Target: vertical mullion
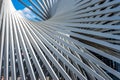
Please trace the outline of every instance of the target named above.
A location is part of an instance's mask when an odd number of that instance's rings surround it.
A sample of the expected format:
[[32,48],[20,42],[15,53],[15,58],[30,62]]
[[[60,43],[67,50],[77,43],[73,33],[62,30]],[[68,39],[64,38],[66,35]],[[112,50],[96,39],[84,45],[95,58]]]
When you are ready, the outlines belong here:
[[3,21],[1,34],[1,38],[0,51],[0,65],[1,63],[0,68],[0,79],[1,77],[1,76],[2,72],[1,74],[2,70],[3,58],[4,45],[5,37],[5,24],[6,16],[5,18],[6,14],[3,10],[4,15],[3,16]]
[[23,31],[19,28],[22,26],[17,15],[16,16],[16,20],[18,24],[17,23],[17,27],[18,25],[17,30],[19,34],[20,40],[19,40],[21,44],[21,47],[24,53],[24,56],[26,61],[26,65],[29,71],[28,71],[32,80],[36,80],[35,76],[31,62],[28,54],[29,54],[27,50],[27,48],[25,44],[26,44],[23,37],[22,32]]
[[[58,77],[57,76],[50,65],[45,56],[39,47],[39,46],[33,37],[31,35],[31,40],[30,38],[31,43],[34,43],[33,46],[35,49],[37,53],[45,65],[47,69],[51,75],[53,79],[58,80]],[[33,33],[34,33],[34,32],[33,31]],[[42,54],[39,54],[40,53]]]
[[14,48],[15,50],[14,46],[13,35],[13,31],[12,18],[11,20],[12,16],[11,14],[10,17],[10,40],[11,38],[10,42],[10,46],[11,54],[10,53],[11,59],[11,70],[12,80],[16,80],[16,73],[15,60],[15,55]]
[[21,28],[24,34],[23,38],[24,36],[26,40],[25,41],[25,42],[27,46],[30,51],[29,51],[34,63],[35,63],[35,65],[37,68],[37,70],[41,77],[40,76],[41,80],[45,80],[45,77],[41,67],[38,61],[36,55],[35,57],[35,53],[29,40],[26,34],[28,33],[25,33],[24,27],[28,26],[24,24],[26,23],[23,23],[23,20],[21,18],[20,20],[21,25],[22,23]]
[[4,66],[5,70],[4,68],[5,74],[5,80],[8,80],[9,78],[9,12],[7,8],[6,17],[6,24],[5,22],[6,26],[5,24],[6,30],[5,34],[6,32],[5,37],[5,68]]
[[20,46],[18,38],[18,34],[16,28],[17,27],[19,26],[15,25],[19,23],[16,23],[15,16],[16,18],[15,14],[13,17],[14,17],[12,20],[14,29],[15,37],[15,41],[16,51],[17,57],[18,69],[19,69],[22,80],[26,80],[25,78],[25,74],[24,71],[25,73],[24,69],[22,59]]

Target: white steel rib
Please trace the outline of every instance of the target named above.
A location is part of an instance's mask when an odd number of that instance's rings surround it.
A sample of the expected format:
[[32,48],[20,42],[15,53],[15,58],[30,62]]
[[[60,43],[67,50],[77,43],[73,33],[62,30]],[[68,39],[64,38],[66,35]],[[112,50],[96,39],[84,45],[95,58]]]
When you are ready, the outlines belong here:
[[26,0],[32,6],[30,6],[23,0],[17,0],[22,4],[34,13],[41,21],[37,20],[31,20],[24,17],[15,9],[11,0],[0,0],[0,80],[120,80],[120,0]]

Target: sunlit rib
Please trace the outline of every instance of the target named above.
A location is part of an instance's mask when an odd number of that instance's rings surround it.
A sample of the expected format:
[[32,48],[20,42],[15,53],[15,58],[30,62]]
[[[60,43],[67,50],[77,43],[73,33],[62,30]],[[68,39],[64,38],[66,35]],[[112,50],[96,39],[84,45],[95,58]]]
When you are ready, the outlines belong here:
[[11,0],[0,0],[0,80],[58,80],[120,80],[120,0],[27,0],[32,5],[30,6],[23,1],[25,0],[20,0],[18,1],[34,13],[41,21],[35,20],[30,20],[24,17],[20,14],[18,12],[14,7]]

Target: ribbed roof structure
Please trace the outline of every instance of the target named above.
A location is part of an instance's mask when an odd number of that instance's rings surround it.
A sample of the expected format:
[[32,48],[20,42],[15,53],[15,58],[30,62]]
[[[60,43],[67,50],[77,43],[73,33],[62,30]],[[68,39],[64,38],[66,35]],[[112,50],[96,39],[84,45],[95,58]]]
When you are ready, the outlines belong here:
[[120,0],[28,0],[33,7],[28,6],[23,0],[18,0],[29,9],[43,21],[33,21],[25,18],[20,14],[17,11],[14,7],[11,0],[0,0],[0,80],[120,80]]

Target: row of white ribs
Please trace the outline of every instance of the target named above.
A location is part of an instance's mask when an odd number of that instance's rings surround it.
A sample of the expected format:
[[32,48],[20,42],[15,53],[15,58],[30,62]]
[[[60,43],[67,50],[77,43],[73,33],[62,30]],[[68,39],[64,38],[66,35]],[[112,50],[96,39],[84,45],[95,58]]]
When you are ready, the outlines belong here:
[[63,80],[120,80],[120,0],[28,0],[32,7],[28,6],[23,0],[19,0],[22,4],[32,11],[36,16],[38,16],[41,21],[35,21],[29,20],[23,17],[16,11],[13,5],[11,0],[0,0],[0,7],[0,80],[4,78],[6,80],[19,80],[17,79],[24,80]]

